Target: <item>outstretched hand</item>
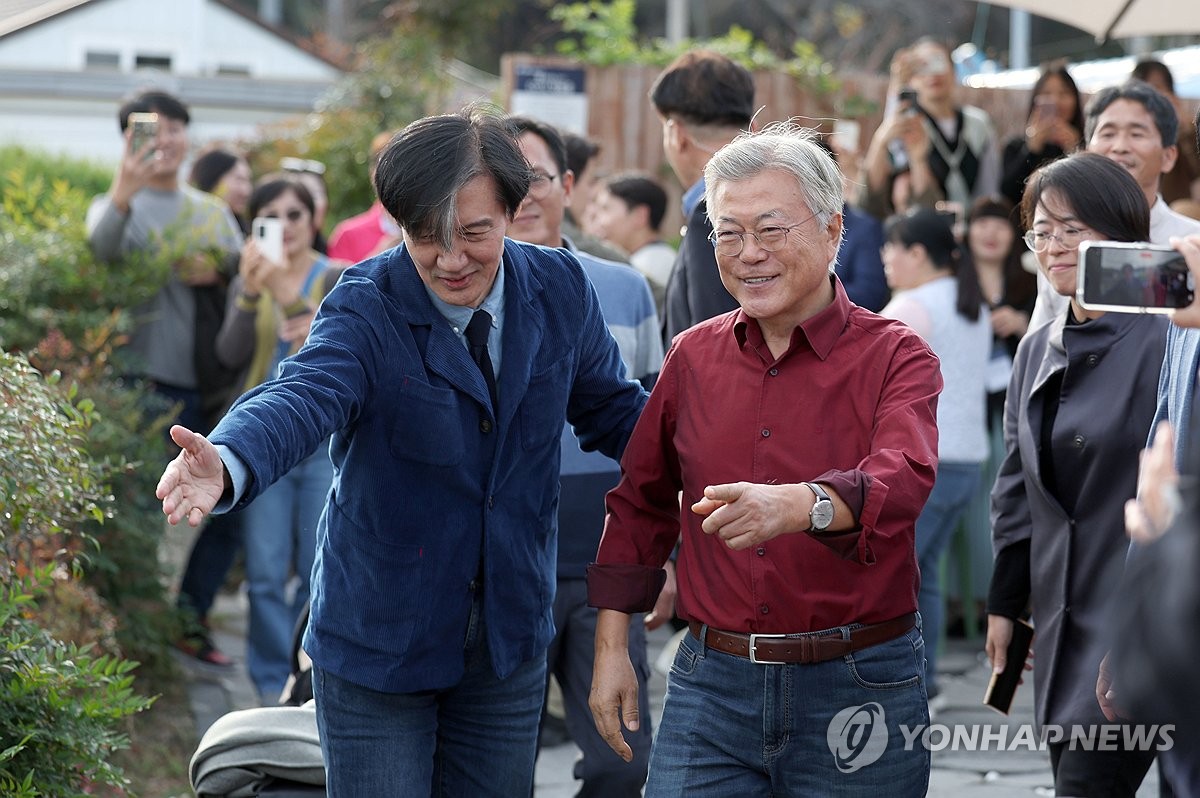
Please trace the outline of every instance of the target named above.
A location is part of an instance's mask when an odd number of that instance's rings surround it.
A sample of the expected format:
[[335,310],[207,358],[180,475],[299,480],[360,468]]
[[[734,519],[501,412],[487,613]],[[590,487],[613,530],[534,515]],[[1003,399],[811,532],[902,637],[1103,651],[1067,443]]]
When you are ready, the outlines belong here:
[[170,430],[171,439],[183,450],[166,468],[154,493],[161,501],[168,523],[175,525],[186,518],[190,526],[197,527],[220,499],[225,489],[225,469],[214,445],[204,437],[179,425],[173,425]]

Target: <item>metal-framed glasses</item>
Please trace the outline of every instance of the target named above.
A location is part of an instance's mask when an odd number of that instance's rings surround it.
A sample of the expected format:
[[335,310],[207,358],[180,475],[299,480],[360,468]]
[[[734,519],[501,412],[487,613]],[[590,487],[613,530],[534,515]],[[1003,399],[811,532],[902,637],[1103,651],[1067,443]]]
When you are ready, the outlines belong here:
[[535,198],[541,198],[546,196],[549,192],[554,180],[560,177],[560,175],[552,175],[539,171],[533,171],[531,177],[528,192],[529,195]]
[[794,229],[801,226],[818,214],[814,214],[800,222],[786,226],[767,226],[755,231],[714,230],[709,237],[717,253],[726,257],[736,257],[743,251],[746,236],[753,237],[759,248],[768,253],[779,251],[786,243],[788,233]]
[[1057,234],[1036,230],[1028,230],[1022,238],[1029,249],[1036,253],[1044,253],[1050,246],[1051,240],[1057,240],[1062,247],[1069,251],[1078,249],[1082,241],[1088,236],[1090,231],[1072,228],[1068,228]]

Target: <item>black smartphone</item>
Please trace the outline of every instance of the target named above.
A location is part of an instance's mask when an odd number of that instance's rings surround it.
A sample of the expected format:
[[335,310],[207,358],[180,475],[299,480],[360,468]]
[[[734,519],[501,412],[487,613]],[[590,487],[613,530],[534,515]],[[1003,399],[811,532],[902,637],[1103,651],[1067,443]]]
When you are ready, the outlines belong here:
[[1084,241],[1079,248],[1076,298],[1084,308],[1097,310],[1142,313],[1165,313],[1190,305],[1195,297],[1195,282],[1182,254],[1170,247],[1143,243],[1126,243],[1102,241]]
[[906,116],[917,114],[919,109],[918,100],[918,94],[915,89],[905,88],[898,93],[898,100],[901,113]]
[[1013,622],[1013,633],[1007,648],[1005,669],[999,674],[993,673],[984,696],[983,703],[1005,715],[1009,714],[1016,690],[1026,663],[1034,633],[1034,629],[1028,622],[1018,619]]

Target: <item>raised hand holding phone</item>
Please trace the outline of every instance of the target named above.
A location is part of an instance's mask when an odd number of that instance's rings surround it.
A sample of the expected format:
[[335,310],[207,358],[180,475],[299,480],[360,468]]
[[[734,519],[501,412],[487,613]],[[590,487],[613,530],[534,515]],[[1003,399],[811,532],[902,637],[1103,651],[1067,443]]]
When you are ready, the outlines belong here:
[[284,265],[283,230],[283,222],[280,218],[266,217],[256,217],[252,222],[252,235],[261,253],[275,264]]

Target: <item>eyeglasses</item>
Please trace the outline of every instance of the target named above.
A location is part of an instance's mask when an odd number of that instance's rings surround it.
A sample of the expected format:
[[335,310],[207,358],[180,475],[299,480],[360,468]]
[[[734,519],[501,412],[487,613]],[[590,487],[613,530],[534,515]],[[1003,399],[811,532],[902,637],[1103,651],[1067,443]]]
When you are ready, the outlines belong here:
[[716,252],[724,257],[736,257],[743,251],[746,235],[753,236],[759,248],[768,253],[776,252],[784,246],[789,232],[818,216],[814,214],[804,220],[789,226],[771,226],[762,228],[757,231],[740,232],[729,230],[715,230],[709,235],[709,240],[713,242]]
[[1058,234],[1049,233],[1042,231],[1030,230],[1025,233],[1023,239],[1027,247],[1035,253],[1043,253],[1049,248],[1051,240],[1057,240],[1062,247],[1069,251],[1077,249],[1083,239],[1090,235],[1091,231],[1069,228]]
[[[307,212],[302,210],[293,208],[285,212],[284,217],[290,222],[294,223],[300,221]],[[263,214],[263,218],[281,218],[276,214]]]
[[560,177],[560,175],[552,175],[538,171],[532,172],[528,192],[529,196],[540,199],[546,196],[549,192],[554,180]]
[[290,157],[283,157],[279,163],[279,168],[285,171],[292,172],[309,173],[320,176],[324,175],[326,171],[326,165],[320,161]]

